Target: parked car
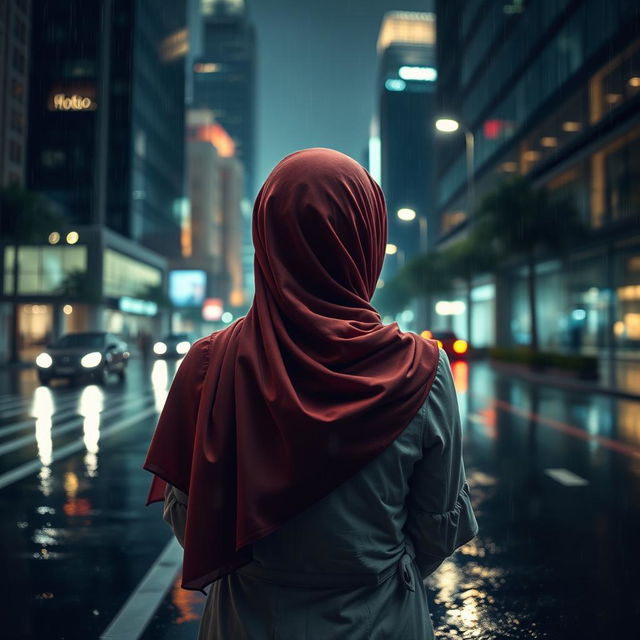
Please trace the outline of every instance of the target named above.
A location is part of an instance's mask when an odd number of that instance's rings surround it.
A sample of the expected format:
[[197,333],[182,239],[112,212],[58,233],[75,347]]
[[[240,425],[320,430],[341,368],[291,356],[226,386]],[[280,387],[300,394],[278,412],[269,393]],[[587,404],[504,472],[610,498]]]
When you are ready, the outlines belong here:
[[157,341],[153,346],[154,355],[158,358],[182,358],[189,350],[193,341],[190,335],[186,333],[172,333]]
[[48,385],[53,378],[66,378],[74,381],[83,378],[90,378],[99,384],[106,384],[110,374],[115,373],[121,381],[125,378],[129,355],[126,343],[113,334],[106,332],[67,333],[46,347],[48,348],[37,356],[36,363],[39,380],[42,385]]
[[422,336],[429,339],[434,339],[438,342],[438,346],[442,348],[446,353],[450,360],[466,359],[469,349],[469,345],[467,341],[458,338],[454,332],[449,330],[431,331],[427,330],[422,332]]

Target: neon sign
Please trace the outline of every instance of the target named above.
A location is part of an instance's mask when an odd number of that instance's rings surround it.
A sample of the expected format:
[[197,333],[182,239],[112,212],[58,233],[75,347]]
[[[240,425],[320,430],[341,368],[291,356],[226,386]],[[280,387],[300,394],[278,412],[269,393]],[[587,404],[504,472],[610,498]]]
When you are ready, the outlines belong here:
[[52,103],[52,110],[61,111],[81,111],[96,110],[96,103],[90,98],[76,94],[69,95],[62,93],[58,93],[53,96]]

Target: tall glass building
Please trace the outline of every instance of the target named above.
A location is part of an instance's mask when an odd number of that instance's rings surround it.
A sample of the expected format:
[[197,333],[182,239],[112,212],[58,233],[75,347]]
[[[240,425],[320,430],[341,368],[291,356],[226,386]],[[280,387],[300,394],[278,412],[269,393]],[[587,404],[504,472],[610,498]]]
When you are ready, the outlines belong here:
[[433,222],[434,133],[431,124],[434,114],[435,91],[437,75],[435,63],[435,15],[427,12],[398,12],[385,13],[378,38],[378,91],[381,176],[389,214],[389,243],[397,247],[394,257],[387,260],[384,276],[389,277],[393,269],[421,251],[425,251],[430,243],[429,232]]
[[[130,303],[162,289],[169,260],[180,255],[180,227],[184,209],[184,122],[185,56],[188,46],[185,1],[165,3],[161,0],[101,0],[97,2],[42,0],[32,12],[26,187],[43,195],[64,217],[66,228],[52,230],[47,246],[22,246],[19,251],[19,287],[22,343],[26,345],[67,330],[106,328],[130,336],[142,328],[151,331],[158,312],[151,313],[153,305]],[[6,247],[2,264],[5,297],[12,294],[13,247]],[[75,289],[84,293],[61,295],[61,287],[69,289],[69,277],[75,278]]]
[[203,20],[202,54],[193,64],[193,107],[212,110],[215,118],[233,138],[236,148],[236,156],[244,166],[245,178],[245,196],[251,203],[255,195],[255,99],[256,53],[255,30],[248,18],[244,0],[202,0],[201,8]]
[[[562,261],[541,255],[537,268],[540,339],[541,348],[599,354],[605,351],[620,359],[636,357],[640,349],[640,81],[640,12],[634,0],[510,0],[443,0],[436,3],[438,19],[438,100],[443,113],[455,115],[475,136],[474,169],[477,201],[507,176],[517,173],[528,176],[534,184],[572,197],[590,234],[582,249]],[[478,278],[474,292],[472,343],[483,345],[498,341],[504,344],[528,343],[530,327],[523,269],[515,265],[501,275],[497,301],[495,283],[490,277]],[[452,136],[439,157],[437,211],[441,239],[461,233],[472,217],[467,205],[464,137]],[[466,318],[455,318],[460,333],[465,335]]]

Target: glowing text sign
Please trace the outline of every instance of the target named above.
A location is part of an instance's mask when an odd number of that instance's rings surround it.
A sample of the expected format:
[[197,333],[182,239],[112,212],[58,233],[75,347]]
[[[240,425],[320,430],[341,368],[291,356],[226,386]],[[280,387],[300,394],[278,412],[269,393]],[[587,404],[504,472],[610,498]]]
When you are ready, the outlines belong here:
[[82,111],[95,110],[96,106],[95,102],[91,98],[75,94],[69,95],[62,93],[58,93],[52,96],[52,110],[61,111]]

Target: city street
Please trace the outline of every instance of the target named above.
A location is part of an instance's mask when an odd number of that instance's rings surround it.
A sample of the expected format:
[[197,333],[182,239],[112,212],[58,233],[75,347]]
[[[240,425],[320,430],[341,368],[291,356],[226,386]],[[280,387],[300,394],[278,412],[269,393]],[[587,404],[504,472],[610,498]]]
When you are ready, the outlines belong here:
[[[437,638],[549,638],[554,639],[626,637],[640,615],[638,533],[640,529],[640,402],[560,390],[551,386],[536,386],[494,372],[486,362],[453,363],[465,433],[465,460],[481,534],[444,564],[427,582]],[[158,506],[143,507],[150,476],[140,469],[154,425],[176,365],[174,361],[143,362],[134,357],[124,384],[114,378],[104,389],[93,385],[70,387],[64,383],[38,388],[34,369],[0,370],[0,502],[3,545],[0,558],[6,577],[1,586],[2,638],[98,639],[110,625],[130,625],[127,635],[104,637],[195,638],[204,596],[178,588],[175,573],[175,548]],[[147,625],[151,602],[160,600],[167,593]]]

